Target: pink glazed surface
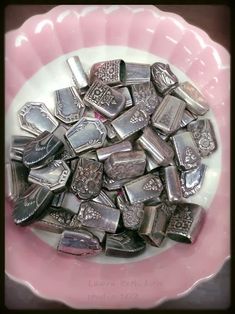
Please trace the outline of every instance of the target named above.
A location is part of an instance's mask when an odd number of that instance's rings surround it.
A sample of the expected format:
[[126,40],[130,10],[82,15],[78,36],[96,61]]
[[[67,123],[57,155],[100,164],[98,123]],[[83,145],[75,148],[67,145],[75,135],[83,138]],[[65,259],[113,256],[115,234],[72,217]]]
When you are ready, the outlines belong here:
[[[146,308],[155,306],[165,299],[176,298],[187,292],[199,282],[214,275],[221,267],[230,254],[230,118],[230,56],[224,48],[211,40],[205,32],[187,23],[179,16],[161,11],[151,6],[63,6],[58,6],[46,14],[35,16],[26,21],[21,28],[6,34],[5,49],[5,72],[6,76],[5,95],[6,110],[25,82],[43,66],[61,55],[81,48],[102,45],[121,45],[139,49],[167,59],[169,63],[177,67],[185,73],[205,95],[217,121],[222,142],[222,169],[216,194],[207,213],[206,219],[200,234],[195,244],[191,245],[178,244],[159,255],[134,263],[120,264],[100,264],[92,262],[87,258],[80,259],[68,256],[58,255],[56,251],[38,238],[27,228],[19,228],[14,225],[11,216],[11,205],[6,200],[5,229],[5,268],[10,277],[31,287],[34,292],[44,298],[61,301],[74,308]],[[153,33],[147,30],[154,29]]]

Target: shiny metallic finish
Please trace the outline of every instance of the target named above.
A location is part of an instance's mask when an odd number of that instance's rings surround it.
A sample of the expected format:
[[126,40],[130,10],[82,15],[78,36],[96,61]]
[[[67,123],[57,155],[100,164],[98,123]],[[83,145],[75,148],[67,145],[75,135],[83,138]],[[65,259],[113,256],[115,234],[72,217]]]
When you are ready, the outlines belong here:
[[146,156],[146,169],[149,173],[150,172],[155,169],[160,167],[160,166],[157,161],[153,158],[151,154],[147,152],[145,152]]
[[55,207],[56,209],[61,207],[62,205],[63,200],[66,192],[64,191],[65,192],[58,193],[54,195],[51,205],[51,208],[54,210]]
[[[68,221],[70,222],[72,218],[72,214],[69,213],[60,209],[57,211],[53,210],[55,209],[48,208],[47,211],[48,213],[43,217],[41,219],[36,221],[31,224],[32,227],[38,229],[54,233],[62,233],[65,229],[68,223]],[[60,219],[55,219],[55,215],[59,216],[60,214]]]
[[84,94],[86,91],[88,87],[88,79],[86,74],[84,70],[80,60],[78,56],[73,56],[67,59],[67,63],[69,67],[72,74],[73,80],[80,94]]
[[5,164],[6,185],[6,195],[10,200],[15,201],[22,195],[29,186],[28,179],[28,170],[21,162],[15,161],[9,161],[11,162]]
[[67,230],[62,233],[57,249],[60,253],[61,252],[74,255],[83,256],[91,256],[99,254],[102,250],[98,239],[91,233],[86,230],[67,231]]
[[126,230],[122,232],[117,234],[111,235],[112,234],[107,234],[105,250],[105,255],[110,256],[123,257],[127,258],[128,257],[132,257],[136,256],[140,254],[145,250],[146,246],[144,239],[143,239],[139,236],[137,232],[129,230]]
[[53,133],[64,145],[63,150],[59,155],[59,159],[66,161],[68,161],[72,159],[76,158],[76,155],[77,156],[75,152],[69,144],[65,137],[65,135],[68,130],[64,125],[60,124]]
[[210,120],[208,119],[199,119],[189,124],[188,123],[187,130],[191,132],[192,132],[193,137],[196,144],[198,148],[199,152],[202,157],[206,157],[213,153],[217,148],[217,143],[213,126]]
[[148,114],[151,115],[156,109],[159,105],[162,99],[162,97],[158,95],[156,91],[152,82],[145,82],[147,83],[138,84],[134,84],[130,86],[131,92],[133,99],[134,104],[137,105],[141,105],[143,110]]
[[56,137],[51,133],[47,132],[49,131],[45,131],[42,133],[34,139],[27,144],[25,146],[23,154],[23,160],[22,160],[25,166],[32,169],[33,168],[39,168],[44,166],[50,163],[62,149],[63,147],[63,143]]
[[132,106],[133,104],[132,98],[129,90],[128,87],[119,87],[118,90],[124,97],[125,98],[125,102],[124,109],[126,109]]
[[117,201],[118,207],[121,211],[123,220],[124,227],[131,230],[138,230],[143,220],[144,214],[144,204],[142,203],[134,204],[130,204],[124,200],[126,199],[120,195],[118,195],[116,199]]
[[82,101],[75,87],[67,87],[69,88],[65,88],[58,90],[55,91],[56,101],[55,112],[55,116],[65,124],[69,124],[77,122],[83,115],[85,110],[85,106]]
[[92,84],[97,79],[108,85],[113,86],[122,86],[125,81],[125,76],[126,70],[124,61],[120,59],[115,59],[117,60],[104,61],[93,64],[90,71],[90,84]]
[[114,191],[122,188],[124,184],[131,181],[132,179],[127,178],[129,179],[114,180],[108,177],[104,174],[103,179],[102,186],[109,191]]
[[118,89],[111,88],[110,86],[104,84],[102,81],[97,80],[95,81],[94,81],[85,95],[83,100],[86,105],[90,106],[103,115],[109,119],[114,119],[123,109],[125,105],[125,98],[122,93],[119,92]]
[[155,62],[151,67],[151,77],[153,82],[157,89],[161,94],[165,95],[169,93],[178,86],[178,80],[174,73],[171,70],[169,65],[159,62]]
[[99,161],[103,161],[107,159],[111,154],[119,152],[125,152],[132,151],[132,144],[130,141],[126,140],[119,143],[104,147],[97,150],[96,149],[97,156]]
[[124,190],[131,204],[144,202],[155,197],[160,195],[163,189],[163,186],[161,181],[159,177],[152,174],[147,174],[129,182],[124,185]]
[[145,111],[142,107],[142,103],[131,108],[112,121],[111,124],[121,139],[125,139],[130,136],[142,129],[149,123],[150,117]]
[[106,205],[111,207],[116,208],[115,204],[113,202],[109,196],[108,197],[107,193],[104,192],[106,191],[101,190],[99,195],[95,198],[92,199],[92,201]]
[[182,171],[181,174],[181,179],[180,177],[182,192],[184,197],[187,198],[193,195],[198,192],[201,188],[204,179],[207,166],[205,164],[201,164],[196,168],[192,170]]
[[142,151],[132,151],[128,152],[120,152],[114,153],[108,157],[109,158],[105,160],[104,165],[104,170],[106,174],[107,175],[112,179],[117,180],[130,178],[134,178],[136,177],[144,174],[146,162],[146,157],[144,152]]
[[105,121],[104,124],[105,127],[107,132],[107,138],[111,140],[111,141],[115,141],[113,140],[117,139],[118,135],[113,127],[110,122],[111,121]]
[[39,135],[45,131],[52,132],[57,128],[59,124],[57,120],[56,120],[47,108],[44,103],[36,102],[28,102],[18,111],[18,115],[21,128],[33,134],[38,135]]
[[93,118],[83,117],[74,125],[67,131],[65,135],[71,146],[77,154],[85,150],[98,148],[103,146],[107,133],[105,126],[103,124],[100,120]]
[[115,233],[118,226],[120,215],[120,211],[117,209],[98,203],[91,201],[86,201],[81,204],[80,210],[78,216],[78,220],[81,222],[82,226],[95,228],[101,230],[112,233]]
[[169,166],[164,168],[164,175],[166,187],[167,194],[169,202],[173,203],[177,203],[182,202],[182,193],[180,179],[180,175],[176,166]]
[[15,135],[11,137],[10,150],[9,148],[10,159],[13,160],[18,161],[22,161],[24,149],[26,145],[27,144],[35,138],[33,137]]
[[84,199],[91,199],[99,195],[99,194],[101,190],[102,182],[103,168],[103,164],[94,160],[84,158],[80,158],[77,164],[75,172],[74,172],[71,184],[71,191],[76,194],[79,198]]
[[125,85],[138,84],[139,84],[151,81],[150,80],[150,64],[132,63],[127,63],[126,61],[126,72]]
[[198,167],[201,163],[201,158],[197,147],[193,139],[192,134],[191,132],[183,132],[173,136],[172,139],[177,159],[177,161],[182,170],[187,170],[192,169]]
[[178,242],[189,243],[194,243],[199,233],[202,226],[205,215],[205,210],[201,206],[194,204],[182,204],[178,205],[171,218],[166,232],[166,236],[173,240]]
[[184,110],[184,111],[180,124],[180,126],[178,127],[182,128],[186,126],[190,123],[198,118],[195,114],[193,114],[189,111],[188,110]]
[[139,234],[151,245],[153,246],[160,247],[163,240],[165,236],[165,232],[171,216],[172,214],[171,210],[168,207],[165,203],[161,203],[155,206],[145,206],[144,209],[144,216],[143,221],[139,230]]
[[174,156],[174,151],[171,146],[160,137],[152,128],[148,127],[146,127],[143,132],[143,134],[137,141],[138,144],[151,155],[158,165],[163,166],[169,165],[172,161]]
[[166,95],[168,96],[165,96],[160,104],[157,108],[152,117],[152,122],[153,126],[165,133],[168,134],[174,133],[178,128],[182,119],[185,107],[185,102],[177,98],[170,95]]
[[180,83],[178,87],[174,89],[173,94],[178,97],[182,99],[186,102],[186,108],[191,112],[194,114],[199,115],[204,115],[209,109],[209,107],[204,97],[196,87],[191,84],[192,83],[185,81],[187,82]]
[[59,207],[70,212],[74,214],[78,214],[82,200],[77,198],[73,193],[66,192],[62,194],[61,194],[57,204],[55,204],[55,199],[53,203],[52,201],[51,207],[52,206],[57,205],[54,207],[58,207],[58,205],[60,205]]
[[51,162],[51,163],[44,167],[39,169],[31,169],[29,173],[28,180],[30,182],[49,188],[51,191],[56,192],[62,191],[66,188],[66,184],[69,178],[70,174],[70,170],[66,163],[64,161],[60,160],[55,160]]
[[13,210],[13,217],[15,224],[25,225],[30,223],[36,219],[40,219],[41,215],[47,210],[48,206],[52,200],[53,194],[48,188],[33,184],[24,192],[23,196],[18,199],[15,204]]

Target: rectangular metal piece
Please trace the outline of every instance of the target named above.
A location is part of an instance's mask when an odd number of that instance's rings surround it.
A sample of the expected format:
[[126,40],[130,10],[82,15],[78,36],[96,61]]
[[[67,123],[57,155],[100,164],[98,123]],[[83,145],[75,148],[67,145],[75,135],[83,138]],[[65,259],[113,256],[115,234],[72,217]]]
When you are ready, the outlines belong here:
[[74,214],[78,214],[80,207],[80,206],[83,201],[83,200],[80,199],[72,193],[66,192],[64,195],[62,202],[60,207],[68,211],[69,211]]
[[169,202],[174,203],[182,202],[182,193],[180,181],[179,173],[176,166],[169,166],[164,168],[164,175],[166,187],[167,194]]
[[56,101],[55,112],[55,116],[65,124],[69,124],[77,122],[83,115],[85,110],[85,106],[82,101],[75,87],[69,87],[61,89],[55,91]]
[[126,61],[126,70],[125,85],[136,84],[138,84],[148,82],[150,81],[150,64],[132,63],[127,63]]
[[172,141],[174,146],[175,152],[179,166],[184,170],[187,170],[192,169],[198,167],[201,163],[201,158],[197,147],[193,139],[192,134],[191,132],[183,132],[172,136]]
[[39,135],[45,131],[52,132],[58,127],[59,123],[54,117],[45,105],[44,103],[38,102],[28,102],[18,111],[18,115],[21,128],[35,135]]
[[180,124],[180,126],[178,127],[182,128],[186,126],[190,123],[198,118],[195,114],[193,114],[189,111],[188,110],[184,110],[184,111]]
[[86,201],[81,204],[80,210],[78,216],[79,221],[81,222],[83,226],[88,227],[92,227],[97,229],[107,231],[105,232],[115,233],[118,226],[120,216],[120,212],[118,209],[104,205],[104,204],[97,203],[92,201]]
[[110,207],[111,207],[115,208],[116,206],[115,205],[109,196],[102,190],[101,190],[99,195],[95,198],[92,199],[92,201],[106,205]]
[[76,166],[73,176],[70,188],[72,192],[82,199],[91,199],[99,195],[101,189],[102,183],[103,168],[103,164],[94,160],[89,159],[85,158],[80,158]]
[[187,130],[191,132],[195,142],[198,148],[199,152],[202,157],[205,157],[213,153],[217,148],[217,142],[215,134],[212,123],[209,119],[199,119],[196,121],[192,122],[187,126]]
[[169,64],[165,64],[160,62],[155,62],[151,67],[151,78],[158,91],[163,95],[165,95],[169,93],[173,90],[178,86],[178,80],[176,76],[171,70]]
[[78,56],[73,56],[67,59],[67,63],[71,71],[73,79],[74,82],[79,91],[80,94],[84,94],[88,88],[88,79],[86,74],[84,70],[80,60]]
[[209,107],[204,97],[196,87],[191,84],[192,83],[185,81],[187,82],[180,83],[178,87],[174,89],[173,94],[178,97],[182,99],[186,102],[186,108],[191,112],[194,114],[199,115],[204,115],[209,109]]
[[165,203],[162,203],[155,206],[145,206],[144,209],[144,218],[139,230],[139,234],[151,245],[158,247],[160,247],[161,244],[165,236],[165,232],[170,219],[172,213],[168,207]]
[[6,189],[6,197],[7,197],[11,200],[16,201],[24,192],[29,186],[28,179],[28,170],[21,162],[15,161],[11,161],[8,163],[6,163],[5,168],[5,173],[7,182]]
[[124,184],[131,181],[133,179],[128,179],[114,180],[108,177],[104,174],[103,179],[102,186],[109,191],[114,191],[122,188]]
[[125,112],[118,117],[114,120],[111,123],[118,135],[121,139],[124,139],[128,137],[137,132],[143,128],[148,125],[150,118],[149,114],[146,113],[143,109],[141,105],[136,105]]
[[194,204],[185,204],[187,203],[178,205],[173,214],[171,218],[168,226],[166,232],[166,236],[173,240],[178,242],[189,243],[193,243],[195,242],[203,223],[205,215],[205,210],[201,206]]
[[85,151],[89,149],[93,149],[98,148],[103,146],[107,133],[106,129],[102,122],[98,119],[94,118],[83,117],[74,125],[66,132],[65,136],[71,146],[77,154],[83,151]]
[[57,192],[62,191],[66,188],[66,184],[69,178],[70,174],[70,170],[66,163],[64,161],[60,160],[55,160],[46,166],[42,168],[36,169],[31,169],[29,173],[28,180],[28,181],[48,188],[52,191]]
[[94,81],[85,95],[83,99],[84,103],[88,106],[90,106],[96,110],[109,119],[114,119],[123,109],[125,105],[125,98],[121,92],[120,93],[118,89],[111,88],[110,86],[104,84],[102,81],[98,80]]
[[121,92],[125,99],[125,102],[124,109],[126,109],[132,106],[133,104],[132,98],[129,90],[128,87],[120,87],[119,86],[118,91]]
[[131,142],[127,140],[126,140],[119,143],[104,147],[96,150],[97,156],[99,161],[103,161],[107,159],[111,154],[118,152],[124,152],[131,151],[133,147]]
[[146,152],[145,151],[146,157],[146,168],[148,172],[150,172],[155,169],[160,167],[159,163],[154,159],[150,153]]
[[154,131],[149,127],[146,127],[143,132],[143,134],[137,141],[140,146],[150,154],[153,158],[160,166],[164,166],[169,165],[172,161],[174,157],[174,151],[170,145],[166,142]]
[[163,132],[167,134],[170,134],[175,132],[178,128],[182,119],[183,114],[185,107],[185,102],[177,98],[170,95],[166,95],[168,96],[165,96],[160,104],[157,108],[152,117],[152,122],[153,126],[159,129]]
[[107,175],[112,179],[117,180],[129,178],[134,178],[136,177],[144,174],[146,162],[146,157],[144,151],[131,151],[127,152],[119,152],[111,154],[105,161],[104,164],[104,170]]
[[133,99],[134,104],[136,105],[140,105],[142,106],[144,111],[150,115],[154,112],[159,105],[162,99],[162,97],[158,95],[156,91],[152,82],[145,82],[147,83],[138,84],[134,84],[130,86],[131,92]]
[[205,164],[201,164],[196,168],[191,170],[183,171],[181,173],[181,184],[182,192],[184,197],[187,198],[193,195],[199,191],[203,183],[207,166]]
[[163,186],[161,181],[159,177],[152,174],[148,174],[143,176],[129,182],[124,185],[124,191],[126,194],[131,204],[137,203],[144,202],[152,198],[160,195],[163,189]]
[[125,67],[125,63],[123,60],[119,59],[115,59],[115,60],[104,61],[93,64],[90,71],[90,84],[92,84],[97,79],[102,81],[102,82],[111,86],[122,86],[125,81],[125,75],[126,71]]
[[144,214],[144,204],[142,203],[134,204],[130,204],[125,200],[123,196],[119,195],[118,195],[116,199],[118,207],[120,210],[122,214],[123,223],[125,228],[132,230],[138,230],[143,220]]
[[54,196],[51,204],[51,207],[60,208],[61,206],[66,192],[63,192],[61,193],[54,194],[56,195]]
[[66,139],[65,136],[66,132],[68,132],[68,128],[67,128],[61,124],[60,124],[58,128],[56,128],[56,129],[53,133],[64,145],[62,153],[59,155],[59,159],[67,161],[74,159],[77,156],[75,152],[69,143]]
[[61,252],[69,254],[81,256],[91,256],[99,254],[102,250],[102,249],[98,240],[93,234],[86,230],[82,230],[70,231],[64,231],[61,236],[57,249],[60,253]]

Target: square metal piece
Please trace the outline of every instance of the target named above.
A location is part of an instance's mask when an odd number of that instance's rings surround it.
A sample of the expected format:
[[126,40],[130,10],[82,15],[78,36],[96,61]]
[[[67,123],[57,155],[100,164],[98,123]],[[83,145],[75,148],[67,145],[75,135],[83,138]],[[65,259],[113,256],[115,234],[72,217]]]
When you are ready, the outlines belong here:
[[153,126],[159,129],[164,133],[169,134],[174,133],[179,127],[180,123],[182,119],[185,108],[185,102],[177,98],[170,95],[166,95],[168,96],[165,96],[160,104],[157,108],[152,117],[152,122]]
[[127,63],[126,61],[126,72],[125,85],[138,84],[139,84],[151,81],[150,80],[151,75],[150,70],[150,64],[132,63]]
[[111,122],[111,124],[121,139],[125,139],[130,136],[137,132],[143,128],[149,123],[150,117],[142,107],[141,104],[133,107],[121,114],[121,115]]
[[71,191],[79,197],[79,198],[84,199],[90,199],[94,198],[100,194],[102,183],[103,168],[103,164],[94,160],[89,159],[85,158],[80,158],[78,162],[77,163],[76,168],[74,172],[71,184]]
[[94,118],[83,117],[74,125],[66,132],[65,136],[67,139],[69,143],[76,153],[79,153],[86,150],[98,148],[103,146],[107,133],[106,129],[102,122],[98,119]]
[[93,64],[90,71],[90,84],[92,84],[97,79],[108,85],[113,86],[119,86],[124,84],[125,80],[125,76],[126,70],[125,63],[123,60],[119,59],[115,59],[115,60],[104,61]]
[[163,189],[163,186],[161,181],[159,177],[155,175],[151,174],[147,174],[138,178],[127,183],[123,187],[127,197],[131,204],[144,202],[155,197],[160,195]]
[[178,86],[178,80],[176,76],[171,70],[169,65],[159,62],[155,62],[151,67],[151,77],[154,84],[159,92],[163,95],[165,95],[169,93]]
[[142,151],[131,151],[129,152],[117,152],[112,154],[105,160],[104,167],[105,173],[112,179],[117,180],[129,178],[134,178],[144,174],[146,163],[146,157],[144,152]]
[[162,97],[158,95],[156,91],[152,82],[145,82],[147,83],[138,84],[134,84],[130,86],[131,92],[133,99],[134,104],[137,105],[141,105],[146,112],[150,115],[154,112],[159,105],[162,99]]
[[112,233],[115,233],[118,226],[120,216],[120,212],[118,209],[104,205],[104,204],[97,203],[92,201],[86,201],[81,204],[80,210],[78,215],[78,219],[84,227],[90,227]]
[[103,115],[107,117],[108,119],[112,119],[114,118],[121,112],[125,105],[125,98],[121,92],[117,89],[112,88],[109,86],[103,83],[102,81],[98,80],[94,81],[85,95],[83,100],[86,105],[92,107]]
[[99,161],[103,161],[107,159],[111,154],[118,152],[124,152],[131,151],[133,147],[131,142],[127,140],[126,140],[119,143],[104,147],[97,150],[96,151],[97,156]]
[[187,82],[180,83],[178,87],[174,89],[173,94],[178,97],[182,99],[186,102],[186,108],[191,112],[194,114],[199,115],[204,115],[209,109],[209,107],[204,97],[196,87],[191,84],[192,83],[185,81]]
[[199,153],[198,149],[193,139],[192,134],[191,132],[183,132],[172,136],[172,140],[174,147],[178,165],[183,169],[181,170],[187,170],[192,169],[198,167],[201,163],[201,157]]
[[175,241],[179,242],[188,243],[190,244],[195,242],[197,238],[203,223],[205,215],[205,209],[200,206],[196,204],[179,204],[175,210],[171,218],[168,226],[166,232],[166,236]]
[[161,203],[155,206],[145,206],[144,209],[144,214],[143,221],[139,230],[139,234],[151,245],[153,246],[160,247],[160,246],[162,242],[165,237],[165,232],[170,219],[172,213],[169,207],[164,203]]
[[35,135],[39,135],[45,131],[52,132],[57,128],[59,124],[58,122],[47,108],[44,103],[38,102],[28,102],[18,111],[18,115],[21,128]]
[[86,91],[88,87],[88,78],[84,70],[80,60],[78,56],[73,56],[67,59],[67,63],[69,67],[72,74],[73,80],[80,94],[84,94]]
[[187,130],[191,132],[193,136],[195,142],[199,150],[199,152],[202,157],[205,157],[213,153],[217,148],[217,142],[215,134],[212,123],[209,119],[199,119],[196,121],[192,122],[187,126]]
[[85,110],[85,106],[82,101],[75,87],[67,87],[69,88],[65,88],[58,90],[55,91],[56,101],[55,112],[55,116],[64,123],[67,124],[71,124],[77,122],[83,115]]

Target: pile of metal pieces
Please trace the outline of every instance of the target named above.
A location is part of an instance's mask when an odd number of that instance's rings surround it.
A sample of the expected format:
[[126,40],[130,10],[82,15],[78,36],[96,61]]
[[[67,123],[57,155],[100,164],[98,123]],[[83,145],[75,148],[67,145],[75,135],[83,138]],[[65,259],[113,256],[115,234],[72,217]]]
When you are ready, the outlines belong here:
[[199,91],[189,82],[180,83],[167,64],[157,62],[151,65],[125,62],[121,60],[113,60],[96,63],[91,67],[89,80],[78,57],[74,56],[67,60],[75,85],[55,91],[55,110],[53,116],[45,104],[37,102],[27,102],[18,113],[20,127],[35,136],[13,136],[10,145],[10,158],[6,166],[8,178],[8,196],[13,203],[13,217],[15,224],[22,226],[28,225],[55,233],[61,233],[57,251],[82,256],[94,255],[104,251],[106,255],[126,257],[134,256],[144,251],[147,243],[160,248],[164,238],[186,243],[193,243],[198,235],[206,212],[200,205],[187,203],[187,198],[198,192],[201,187],[206,170],[206,165],[202,163],[202,158],[207,157],[216,150],[217,144],[211,120],[202,117],[209,109],[205,100]]

